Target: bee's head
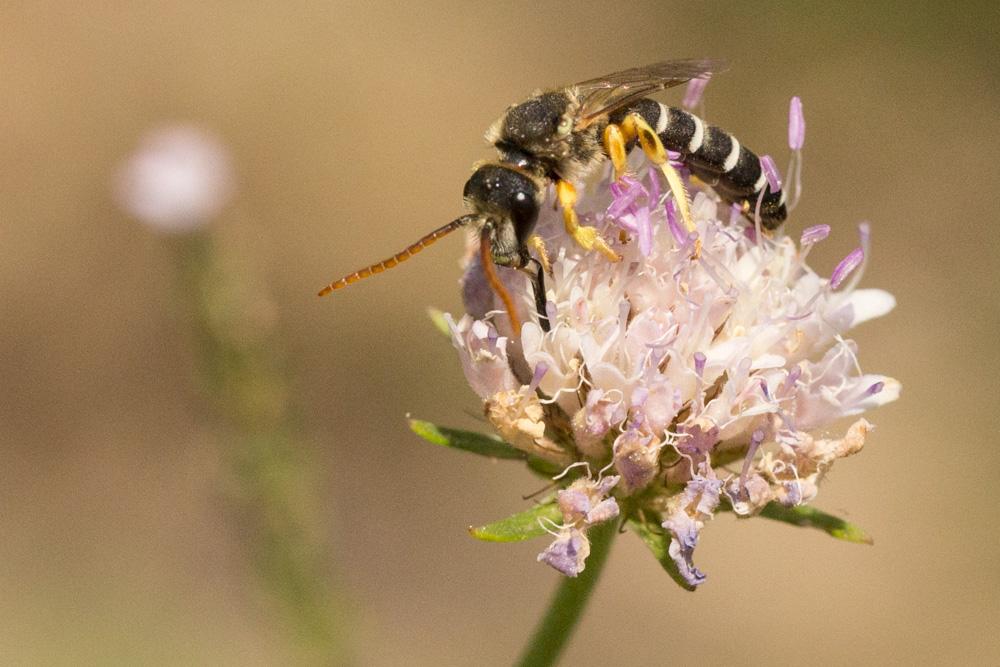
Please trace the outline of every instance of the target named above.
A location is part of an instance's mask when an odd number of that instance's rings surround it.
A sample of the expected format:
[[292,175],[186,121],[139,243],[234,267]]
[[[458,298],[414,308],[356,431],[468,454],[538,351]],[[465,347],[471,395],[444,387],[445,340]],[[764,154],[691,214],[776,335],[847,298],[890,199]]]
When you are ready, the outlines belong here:
[[466,183],[463,194],[467,204],[483,224],[489,222],[494,229],[494,260],[502,265],[520,265],[524,246],[533,229],[538,218],[543,191],[535,180],[520,171],[498,164],[486,164],[479,167]]
[[574,128],[574,120],[570,111],[571,101],[565,92],[556,91],[537,95],[515,106],[511,107],[497,125],[495,135],[492,139],[494,143],[517,147],[537,157],[544,158],[560,158],[565,156],[569,145],[567,138],[571,135]]

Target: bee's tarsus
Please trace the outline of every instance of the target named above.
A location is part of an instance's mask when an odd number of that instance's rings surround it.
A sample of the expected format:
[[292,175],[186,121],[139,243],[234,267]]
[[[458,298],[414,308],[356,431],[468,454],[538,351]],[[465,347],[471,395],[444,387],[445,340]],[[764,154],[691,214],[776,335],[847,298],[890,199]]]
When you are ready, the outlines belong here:
[[612,262],[620,261],[621,257],[613,250],[594,227],[580,225],[578,216],[574,208],[577,198],[575,187],[569,181],[559,180],[556,184],[556,196],[563,210],[564,225],[567,233],[585,250],[590,251],[595,249],[600,251]]

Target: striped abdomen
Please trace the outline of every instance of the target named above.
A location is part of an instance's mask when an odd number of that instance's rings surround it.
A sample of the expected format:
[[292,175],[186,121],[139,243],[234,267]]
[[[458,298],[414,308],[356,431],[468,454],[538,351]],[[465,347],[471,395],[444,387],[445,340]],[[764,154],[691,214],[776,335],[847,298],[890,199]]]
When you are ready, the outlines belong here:
[[785,191],[771,192],[757,155],[740,144],[736,138],[720,128],[704,123],[700,118],[681,109],[664,105],[647,97],[611,115],[609,121],[619,124],[629,113],[637,113],[653,128],[667,149],[681,154],[681,158],[693,173],[713,187],[725,201],[748,206],[748,215],[752,220],[760,195],[764,192],[760,205],[761,225],[767,229],[776,229],[786,219]]

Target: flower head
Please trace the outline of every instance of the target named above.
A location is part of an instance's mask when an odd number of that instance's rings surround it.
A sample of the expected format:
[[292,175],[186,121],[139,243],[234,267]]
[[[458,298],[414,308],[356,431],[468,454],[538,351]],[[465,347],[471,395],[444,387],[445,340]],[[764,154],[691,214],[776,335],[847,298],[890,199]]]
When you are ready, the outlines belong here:
[[229,155],[223,144],[213,136],[196,127],[180,125],[160,128],[147,134],[136,151],[125,161],[116,177],[115,194],[119,204],[143,223],[161,231],[179,233],[193,230],[205,224],[221,211],[232,195],[234,177]]
[[[579,476],[556,496],[563,519],[554,541],[538,558],[571,577],[583,569],[588,550],[586,529],[624,513],[656,521],[670,540],[668,553],[683,580],[693,587],[705,580],[692,559],[701,531],[723,502],[740,515],[755,515],[771,502],[791,507],[814,499],[822,477],[837,459],[859,452],[872,425],[860,418],[843,435],[825,435],[836,421],[897,399],[901,387],[895,379],[861,371],[855,344],[843,337],[853,326],[891,311],[895,299],[885,291],[855,289],[867,252],[856,250],[827,279],[805,264],[806,251],[831,233],[828,225],[807,226],[798,244],[790,235],[758,236],[708,189],[689,181],[696,232],[688,234],[677,222],[669,192],[658,185],[658,174],[637,163],[634,175],[612,184],[609,175],[586,191],[578,209],[583,223],[598,227],[624,260],[614,264],[598,253],[585,253],[564,233],[559,213],[546,206],[538,227],[553,263],[545,297],[549,329],[542,328],[529,280],[515,271],[502,272],[524,323],[519,337],[512,334],[501,302],[483,287],[481,267],[470,260],[464,280],[469,315],[451,329],[466,374],[502,437],[516,447],[559,462],[614,470],[613,477]],[[868,227],[862,230],[862,248],[868,247]]]

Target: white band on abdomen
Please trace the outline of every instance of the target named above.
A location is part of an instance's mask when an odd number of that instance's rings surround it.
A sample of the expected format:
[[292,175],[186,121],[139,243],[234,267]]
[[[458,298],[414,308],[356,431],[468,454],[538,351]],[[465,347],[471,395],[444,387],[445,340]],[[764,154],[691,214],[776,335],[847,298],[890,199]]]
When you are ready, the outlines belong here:
[[690,114],[695,126],[695,130],[689,143],[688,150],[689,153],[694,153],[702,146],[704,139],[704,126],[700,118],[692,114]]
[[723,172],[727,173],[735,167],[738,161],[740,152],[740,144],[736,138],[730,135],[731,142],[732,146],[730,154],[727,157],[722,166]]
[[669,120],[668,113],[669,115],[668,108],[663,103],[659,103],[659,112],[660,112],[655,130],[657,135],[662,134],[666,128]]

